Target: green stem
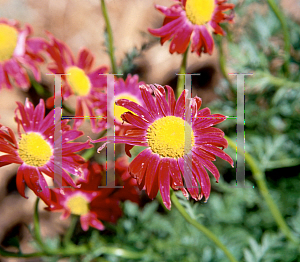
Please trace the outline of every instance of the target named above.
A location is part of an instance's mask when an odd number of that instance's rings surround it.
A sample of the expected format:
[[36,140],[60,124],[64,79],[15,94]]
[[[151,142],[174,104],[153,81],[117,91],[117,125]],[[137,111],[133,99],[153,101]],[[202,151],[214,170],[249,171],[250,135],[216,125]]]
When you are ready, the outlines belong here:
[[167,209],[163,202],[162,196],[161,195],[159,191],[156,197],[156,198],[166,212],[167,212],[171,211]]
[[171,200],[172,202],[178,210],[188,223],[189,223],[195,227],[200,231],[203,233],[219,247],[225,254],[229,260],[229,261],[233,262],[237,262],[237,261],[234,257],[229,251],[226,247],[226,246],[222,244],[222,243],[215,234],[195,220],[196,219],[191,218],[184,208],[180,203],[174,191],[172,189],[171,194]]
[[219,64],[221,72],[223,76],[226,80],[228,82],[229,88],[232,93],[236,95],[236,90],[235,90],[231,80],[229,78],[228,73],[226,69],[226,59],[224,54],[223,45],[223,38],[222,36],[218,36],[218,42],[217,40],[219,52]]
[[21,257],[25,258],[40,257],[44,255],[44,253],[43,252],[29,253],[28,254],[18,253],[8,251],[4,250],[0,245],[0,255],[4,257]]
[[179,97],[183,91],[184,90],[185,78],[186,71],[187,59],[189,48],[189,46],[184,53],[182,58],[182,62],[180,68],[178,77],[176,93],[177,93],[177,98],[179,98]]
[[[298,239],[296,239],[287,225],[285,221],[276,204],[271,196],[270,192],[268,190],[265,178],[265,174],[260,169],[256,161],[249,153],[245,152],[245,159],[251,170],[254,178],[258,186],[259,190],[261,194],[264,198],[272,215],[278,226],[287,238],[294,243],[297,244],[299,243]],[[244,153],[244,149],[237,147],[236,143],[231,139],[229,137],[225,136],[228,142],[228,144],[232,149],[237,150],[238,154],[242,154]]]
[[38,196],[35,203],[34,216],[34,236],[36,240],[36,241],[41,249],[46,253],[50,252],[50,249],[43,243],[40,231],[39,217],[38,210],[38,206],[40,198]]
[[290,42],[289,31],[286,19],[285,20],[285,16],[278,6],[278,4],[273,0],[267,0],[268,3],[271,9],[274,13],[280,22],[282,28],[284,39],[284,50],[285,54],[283,68],[286,77],[290,76],[289,75],[289,69],[290,49]]
[[67,231],[64,237],[63,241],[65,246],[66,246],[71,242],[71,238],[73,234],[76,227],[76,225],[78,220],[78,216],[74,215],[71,216],[71,221]]
[[113,42],[114,44],[112,30],[108,14],[105,2],[105,0],[101,0],[101,7],[102,13],[104,17],[106,25],[106,29],[108,36],[108,52],[110,57],[112,69],[112,73],[115,74],[117,74],[117,68],[114,55],[114,49]]
[[38,95],[44,98],[46,98],[51,97],[51,93],[48,91],[39,83],[32,77],[30,77],[30,80],[31,84],[35,90]]

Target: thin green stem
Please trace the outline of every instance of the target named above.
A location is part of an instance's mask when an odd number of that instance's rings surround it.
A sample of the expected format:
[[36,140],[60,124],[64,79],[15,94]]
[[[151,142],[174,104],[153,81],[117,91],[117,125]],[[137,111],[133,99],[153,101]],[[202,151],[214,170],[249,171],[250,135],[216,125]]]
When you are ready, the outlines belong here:
[[117,74],[117,68],[114,55],[114,46],[113,35],[111,26],[107,10],[105,2],[105,0],[101,0],[101,7],[102,13],[104,17],[106,25],[106,29],[108,37],[108,52],[110,57],[112,69],[112,73],[115,74]]
[[226,67],[226,59],[224,54],[223,45],[223,41],[224,41],[222,36],[218,36],[218,42],[217,40],[219,52],[219,64],[221,72],[223,76],[226,80],[228,84],[229,88],[232,93],[236,95],[236,90],[235,90],[231,80],[230,79],[228,75],[228,73]]
[[[256,161],[249,153],[245,152],[245,159],[251,170],[254,178],[258,186],[259,190],[261,194],[264,198],[272,215],[278,226],[286,237],[291,241],[296,244],[298,244],[299,240],[295,238],[295,237],[288,226],[287,225],[282,215],[272,197],[267,187],[265,176],[264,172],[261,171],[257,162]],[[236,143],[231,139],[229,137],[225,136],[228,142],[228,144],[232,149],[237,150],[238,154],[242,154],[244,153],[244,149],[237,147]]]
[[172,202],[178,210],[188,223],[189,223],[195,227],[200,231],[203,233],[219,247],[225,254],[229,260],[229,261],[233,262],[237,262],[237,261],[234,257],[229,251],[226,247],[226,246],[222,244],[222,243],[215,234],[195,220],[196,219],[191,218],[184,208],[180,203],[174,191],[172,189],[171,194],[171,200]]
[[177,98],[179,98],[180,95],[183,91],[184,90],[185,78],[186,71],[187,59],[189,48],[189,46],[184,53],[182,58],[182,62],[180,68],[178,77],[176,93],[177,94]]
[[38,196],[35,203],[34,216],[34,230],[33,230],[36,241],[41,249],[46,253],[50,252],[50,250],[43,242],[40,231],[39,215],[38,212],[38,206],[40,198]]
[[76,227],[76,225],[78,221],[78,216],[74,215],[71,216],[71,221],[67,231],[64,237],[63,241],[65,246],[67,246],[71,241],[72,236]]
[[289,31],[287,23],[285,16],[278,6],[278,4],[274,1],[276,0],[267,0],[268,3],[271,9],[274,13],[280,22],[282,28],[284,40],[284,50],[285,54],[283,68],[285,76],[288,77],[289,75],[289,69],[290,49],[290,40]]
[[167,213],[168,212],[171,211],[167,209],[163,202],[162,196],[161,195],[159,191],[156,197],[156,198],[161,205]]
[[48,91],[39,83],[32,77],[30,77],[30,82],[32,86],[35,90],[38,95],[44,98],[49,97],[51,97],[51,93]]
[[29,253],[28,254],[18,253],[8,251],[4,250],[0,245],[0,255],[4,257],[21,257],[25,258],[40,257],[44,255],[44,253],[43,252]]

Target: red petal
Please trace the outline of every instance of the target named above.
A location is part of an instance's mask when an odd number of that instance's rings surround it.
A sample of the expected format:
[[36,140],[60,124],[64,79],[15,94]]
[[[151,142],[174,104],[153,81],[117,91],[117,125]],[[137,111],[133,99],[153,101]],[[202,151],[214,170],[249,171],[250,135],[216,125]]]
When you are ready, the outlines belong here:
[[164,205],[170,210],[171,209],[170,190],[170,173],[169,169],[170,167],[169,162],[167,158],[162,158],[164,159],[161,159],[158,173],[159,185],[160,190]]

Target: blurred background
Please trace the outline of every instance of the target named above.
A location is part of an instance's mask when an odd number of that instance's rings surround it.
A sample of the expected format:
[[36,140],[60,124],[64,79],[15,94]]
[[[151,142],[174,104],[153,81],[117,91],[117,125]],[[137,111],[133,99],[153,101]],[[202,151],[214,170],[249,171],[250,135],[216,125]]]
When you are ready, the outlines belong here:
[[[289,75],[285,74],[282,69],[285,57],[283,32],[281,23],[265,1],[241,0],[231,0],[236,6],[235,23],[223,26],[227,33],[226,37],[213,36],[216,44],[212,56],[204,54],[200,58],[195,54],[188,53],[187,73],[201,73],[193,79],[193,96],[197,95],[203,99],[203,107],[208,106],[213,112],[231,116],[236,116],[236,79],[227,73],[253,73],[253,76],[245,77],[245,125],[246,149],[257,161],[258,166],[265,175],[270,193],[293,233],[300,238],[300,86],[299,82],[300,48],[300,0],[278,0],[277,5],[284,15],[290,39],[290,46],[288,64]],[[286,239],[279,229],[257,186],[251,171],[246,163],[246,188],[235,188],[235,169],[231,169],[228,164],[217,161],[221,176],[219,184],[212,179],[212,193],[207,203],[181,200],[189,214],[214,232],[239,261],[300,261],[299,250]],[[107,243],[146,253],[144,261],[227,261],[223,253],[204,236],[187,223],[173,207],[171,212],[164,210],[157,200],[151,201],[144,197],[141,207],[127,201],[124,205],[124,215],[116,225],[106,225],[106,230],[102,232],[91,230],[84,234],[79,226],[73,239],[78,242],[91,242],[99,245]],[[138,74],[141,80],[147,83],[170,84],[175,90],[181,58],[180,54],[169,54],[169,44],[160,45],[159,40],[148,33],[147,27],[156,28],[162,26],[163,16],[154,8],[154,4],[169,6],[175,2],[168,0],[106,0],[114,36],[115,54],[119,68],[126,74]],[[110,65],[105,45],[105,26],[101,11],[100,0],[39,0],[0,0],[0,16],[20,21],[21,25],[28,23],[32,25],[35,36],[46,37],[45,31],[49,31],[57,38],[66,42],[75,55],[81,47],[88,47],[96,57],[95,66]],[[19,243],[24,253],[36,250],[27,228],[32,222],[35,194],[27,190],[28,200],[21,197],[16,190],[16,165],[9,165],[0,169],[0,244],[12,252]],[[12,91],[0,90],[0,122],[16,131],[14,119],[15,100],[24,102],[26,96],[37,105],[39,97],[32,87],[27,94],[16,87]],[[40,204],[42,234],[52,246],[59,245],[60,239],[70,222],[59,220],[60,214],[46,212]],[[232,139],[236,140],[236,119],[229,119],[218,126]],[[45,66],[42,70],[42,86],[53,91],[53,80],[45,75]],[[105,255],[93,261],[131,261],[131,259]],[[235,161],[236,151],[228,147],[226,151]],[[32,258],[26,261],[58,261],[44,258]],[[16,258],[0,258],[1,261],[24,261]],[[74,257],[63,261],[82,261]],[[139,152],[137,148],[132,157]]]

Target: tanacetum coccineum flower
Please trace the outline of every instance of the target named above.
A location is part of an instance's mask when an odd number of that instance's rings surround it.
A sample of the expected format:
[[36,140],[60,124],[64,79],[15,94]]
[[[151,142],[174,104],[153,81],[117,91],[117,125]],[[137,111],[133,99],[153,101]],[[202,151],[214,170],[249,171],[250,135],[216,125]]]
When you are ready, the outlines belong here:
[[[99,132],[105,128],[106,118],[105,121],[95,119],[95,113],[94,111],[100,102],[98,98],[99,94],[105,90],[107,82],[106,76],[98,74],[104,74],[108,72],[108,67],[106,66],[99,67],[93,70],[92,69],[94,62],[94,56],[88,49],[80,49],[77,60],[75,61],[74,56],[66,44],[60,41],[50,34],[48,32],[51,42],[47,48],[47,52],[53,60],[54,62],[49,65],[48,68],[53,74],[70,74],[62,77],[64,83],[62,89],[62,95],[63,99],[67,99],[71,95],[76,95],[76,104],[75,117],[84,117],[83,105],[88,109],[88,115],[93,118],[90,118],[92,130],[94,132]],[[83,122],[85,118],[76,118],[74,122],[74,128],[78,128]],[[53,98],[47,101],[47,105],[53,107]]]
[[53,211],[65,211],[62,215],[62,219],[69,217],[70,214],[79,215],[81,224],[83,230],[87,231],[90,226],[103,231],[104,226],[100,220],[115,223],[122,214],[120,206],[120,201],[130,200],[135,202],[139,202],[139,198],[137,190],[135,188],[135,181],[124,168],[124,158],[120,158],[115,162],[116,172],[116,185],[123,185],[125,188],[98,188],[98,186],[106,186],[106,171],[104,166],[94,162],[85,164],[86,170],[85,168],[86,175],[85,180],[79,178],[77,184],[81,184],[80,188],[74,189],[63,189],[63,193],[58,189],[51,189],[51,201],[47,203],[50,206],[46,210]]
[[21,29],[18,22],[1,18],[0,21],[0,89],[4,86],[10,89],[12,89],[11,80],[19,87],[26,90],[30,85],[30,80],[24,66],[32,71],[34,76],[37,81],[41,80],[40,72],[37,66],[39,62],[43,62],[44,61],[39,52],[43,50],[46,45],[46,41],[41,38],[31,38],[29,37],[32,32],[31,26],[26,25],[24,29]]
[[[50,192],[43,174],[47,175],[54,178],[54,154],[61,154],[62,158],[62,167],[56,166],[62,170],[62,180],[75,187],[77,186],[67,172],[78,176],[83,175],[81,165],[85,162],[82,157],[73,153],[92,147],[88,142],[70,142],[84,134],[81,131],[71,130],[69,125],[67,125],[68,120],[61,121],[62,138],[61,143],[62,152],[58,152],[54,146],[54,133],[55,129],[54,120],[54,109],[45,117],[45,105],[43,100],[41,99],[38,105],[34,108],[33,104],[26,99],[25,105],[17,102],[18,106],[15,112],[16,116],[15,119],[18,124],[19,142],[17,142],[14,134],[10,128],[0,125],[0,152],[7,154],[0,156],[0,167],[13,163],[22,165],[18,169],[16,182],[19,193],[26,198],[25,193],[25,183],[38,196],[45,200],[50,199]],[[25,132],[21,133],[21,126]],[[56,181],[60,184],[62,181]]]
[[[214,125],[224,121],[226,117],[219,114],[212,114],[207,107],[199,111],[201,104],[201,99],[197,97],[191,99],[191,106],[188,110],[187,115],[191,115],[191,126],[185,119],[185,112],[186,90],[184,90],[176,102],[172,87],[166,86],[168,93],[168,102],[166,99],[165,89],[161,86],[156,86],[150,85],[154,92],[156,100],[156,102],[145,86],[140,87],[141,93],[146,107],[139,106],[135,103],[125,99],[117,100],[116,104],[134,112],[127,112],[122,115],[122,119],[131,125],[131,129],[126,132],[125,136],[105,137],[91,142],[101,142],[105,141],[126,144],[128,154],[130,147],[136,146],[143,146],[148,147],[133,159],[129,166],[129,172],[137,181],[140,188],[145,187],[147,195],[152,199],[157,195],[158,190],[160,190],[164,204],[169,210],[171,206],[170,195],[170,186],[176,190],[181,189],[184,195],[188,196],[187,189],[194,200],[199,200],[204,196],[207,201],[211,190],[210,180],[205,168],[211,172],[217,181],[220,175],[217,169],[211,162],[215,160],[216,155],[233,165],[232,159],[222,150],[228,146],[227,141],[224,137],[224,133],[220,129],[212,127]],[[187,146],[185,142],[186,132],[191,136],[191,144]],[[202,187],[199,191],[198,183]],[[184,187],[183,179],[186,185]],[[103,145],[100,150],[105,146]]]
[[228,15],[222,12],[234,9],[234,4],[225,3],[228,1],[226,0],[180,0],[178,4],[173,5],[169,8],[162,6],[156,5],[156,8],[166,16],[162,27],[158,29],[148,29],[150,33],[161,38],[161,44],[172,38],[169,50],[172,55],[175,52],[184,54],[191,40],[191,51],[196,53],[200,56],[202,52],[212,54],[214,46],[214,41],[210,33],[211,29],[215,34],[225,35],[224,31],[218,23],[229,22],[233,21],[234,14]]
[[[111,117],[114,118],[115,128],[115,134],[119,135],[123,135],[126,131],[128,129],[129,125],[122,120],[121,115],[128,110],[122,107],[115,104],[115,101],[119,99],[127,99],[136,103],[140,105],[145,106],[138,86],[144,84],[144,82],[138,82],[138,75],[133,75],[132,77],[129,73],[125,81],[121,78],[115,78],[114,85],[114,100],[111,100],[109,104],[107,106],[107,96],[105,94],[105,103],[103,103],[103,109],[106,110],[109,108],[108,112],[105,112],[104,115],[107,115],[107,113],[110,113]],[[103,114],[100,109],[99,114]]]

